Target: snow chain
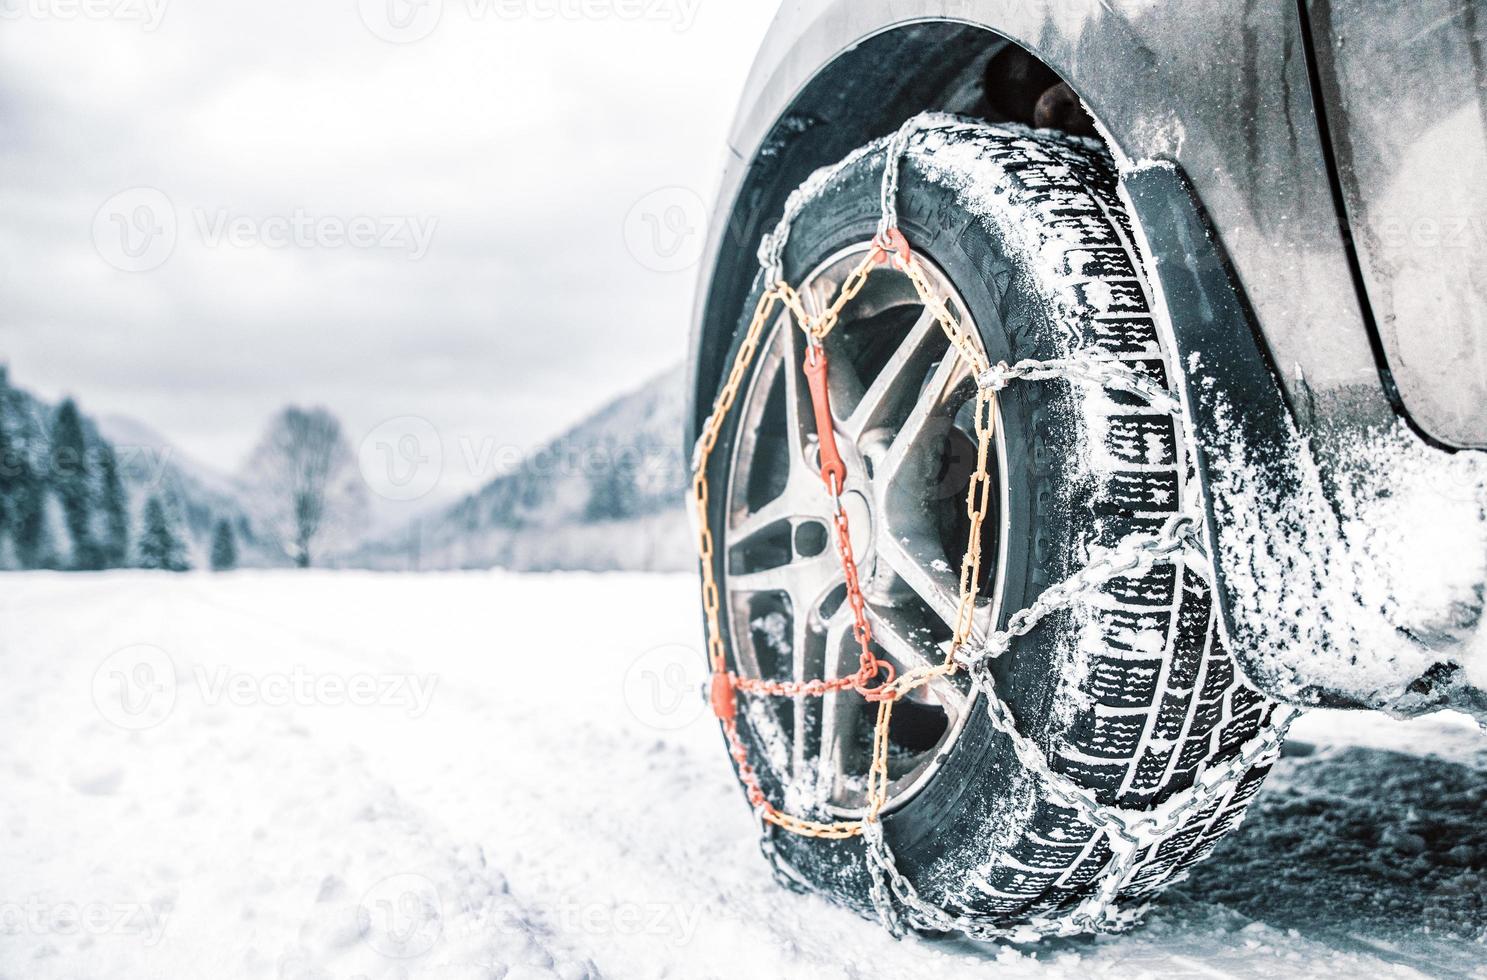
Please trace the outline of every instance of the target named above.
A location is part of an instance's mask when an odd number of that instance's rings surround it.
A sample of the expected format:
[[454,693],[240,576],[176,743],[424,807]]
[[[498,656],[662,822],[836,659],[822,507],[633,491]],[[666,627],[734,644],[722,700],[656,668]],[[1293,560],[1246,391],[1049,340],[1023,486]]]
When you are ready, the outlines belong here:
[[[1131,536],[1009,618],[1007,626],[978,642],[971,634],[980,577],[980,534],[992,491],[988,462],[994,433],[998,393],[1015,381],[1061,380],[1126,392],[1183,421],[1183,407],[1167,390],[1110,357],[1024,361],[991,365],[934,288],[897,227],[896,200],[899,165],[909,139],[919,131],[965,127],[945,117],[916,116],[905,123],[889,141],[881,191],[882,216],[870,250],[843,283],[833,303],[817,317],[810,317],[795,290],[782,279],[782,254],[795,216],[831,177],[872,148],[857,151],[835,167],[819,172],[789,196],[779,225],[762,240],[759,253],[765,285],[727,377],[702,428],[693,455],[692,501],[696,511],[708,655],[712,674],[710,700],[761,830],[761,849],[784,885],[802,891],[806,883],[778,855],[772,836],[776,830],[823,839],[863,838],[871,881],[869,898],[884,928],[899,938],[908,931],[959,932],[973,939],[1022,941],[1128,928],[1144,909],[1118,907],[1118,900],[1145,856],[1178,830],[1186,820],[1227,798],[1254,766],[1274,760],[1296,711],[1282,706],[1232,758],[1199,774],[1192,785],[1152,809],[1137,811],[1101,804],[1094,793],[1054,770],[1042,750],[1019,730],[1009,707],[997,695],[990,664],[1049,615],[1083,601],[1114,577],[1140,574],[1186,548],[1200,549],[1198,518],[1177,513],[1156,534]],[[950,651],[944,662],[894,675],[892,666],[874,656],[845,515],[840,503],[845,471],[836,452],[825,382],[827,364],[822,342],[874,271],[889,266],[906,275],[956,351],[972,368],[977,384],[974,418],[977,466],[967,489],[968,540],[960,577],[960,594]],[[706,469],[720,432],[758,348],[765,325],[782,306],[807,338],[806,372],[817,424],[823,485],[835,504],[836,537],[861,656],[855,675],[790,683],[739,676],[729,669],[720,624]],[[1034,917],[1022,922],[954,912],[925,901],[898,868],[879,819],[888,795],[888,732],[895,701],[920,685],[960,670],[967,671],[994,727],[1009,739],[1020,762],[1043,784],[1049,796],[1105,836],[1113,856],[1091,894],[1061,918]],[[737,727],[737,694],[794,698],[822,696],[851,689],[878,705],[865,813],[861,820],[822,822],[787,814],[767,800]]]

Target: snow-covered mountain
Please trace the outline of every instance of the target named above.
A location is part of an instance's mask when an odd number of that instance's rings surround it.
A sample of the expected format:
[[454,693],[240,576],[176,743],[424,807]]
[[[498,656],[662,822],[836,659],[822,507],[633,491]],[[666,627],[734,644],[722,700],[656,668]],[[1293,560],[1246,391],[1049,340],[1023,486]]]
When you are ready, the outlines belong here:
[[[464,499],[431,508],[391,527],[371,521],[367,538],[328,562],[333,565],[385,569],[507,568],[521,570],[686,570],[695,563],[684,514],[685,462],[681,445],[682,372],[679,366],[600,409]],[[190,457],[148,424],[116,414],[94,418],[82,412],[79,419],[90,456],[105,446],[113,455],[126,497],[132,549],[146,500],[158,495],[175,516],[192,566],[206,566],[214,523],[228,520],[237,538],[240,565],[281,566],[286,559],[257,528],[240,481]],[[53,455],[50,438],[58,407],[14,386],[0,372],[0,423],[10,435],[9,444],[41,460]],[[74,567],[64,551],[67,537],[55,501],[48,503],[48,538],[55,547],[39,561],[49,567]],[[0,553],[0,567],[24,563]]]
[[193,564],[199,567],[206,564],[213,526],[219,518],[230,521],[238,542],[241,565],[270,566],[285,564],[285,557],[257,531],[239,485],[232,478],[184,453],[156,430],[139,420],[119,415],[105,415],[96,420],[97,433],[112,444],[122,460],[121,473],[137,507],[149,494],[163,491],[174,502],[186,531]]
[[341,564],[386,569],[508,568],[522,570],[679,570],[692,568],[695,562],[683,507],[686,465],[681,444],[682,371],[679,366],[603,407],[468,497],[359,548]]
[[[136,420],[115,416],[96,419],[80,410],[79,418],[84,444],[85,468],[101,459],[105,448],[111,456],[126,498],[129,528],[126,563],[132,559],[146,500],[157,495],[176,521],[191,564],[200,568],[207,563],[212,528],[220,518],[228,521],[236,536],[240,563],[252,566],[283,564],[256,530],[232,480],[187,457],[155,430]],[[54,512],[58,509],[49,479],[59,468],[57,448],[50,443],[58,407],[11,383],[8,373],[0,366],[0,425],[5,428],[7,452],[24,455],[42,486],[47,512],[44,551],[39,560],[50,566],[70,567],[67,536]],[[16,563],[13,547],[0,564]]]
[[115,413],[96,418],[97,431],[118,450],[140,447],[160,456],[184,479],[208,492],[228,497],[237,497],[241,490],[231,476],[204,463],[182,451],[156,429],[137,419]]

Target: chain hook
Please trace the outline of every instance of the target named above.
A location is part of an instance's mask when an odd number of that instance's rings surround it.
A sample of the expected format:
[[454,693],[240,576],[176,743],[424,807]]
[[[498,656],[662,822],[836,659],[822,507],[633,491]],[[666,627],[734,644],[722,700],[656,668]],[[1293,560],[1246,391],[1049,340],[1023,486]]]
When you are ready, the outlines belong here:
[[901,271],[907,271],[912,261],[912,252],[906,238],[897,227],[893,226],[878,231],[873,238],[872,244],[875,251],[875,262],[879,265],[889,264]]
[[[892,663],[868,654],[869,659],[862,664],[857,676],[857,681],[853,689],[866,700],[875,703],[898,700],[899,694],[894,685],[896,678],[896,669]],[[876,686],[870,686],[871,681],[881,674],[885,676],[883,682]]]

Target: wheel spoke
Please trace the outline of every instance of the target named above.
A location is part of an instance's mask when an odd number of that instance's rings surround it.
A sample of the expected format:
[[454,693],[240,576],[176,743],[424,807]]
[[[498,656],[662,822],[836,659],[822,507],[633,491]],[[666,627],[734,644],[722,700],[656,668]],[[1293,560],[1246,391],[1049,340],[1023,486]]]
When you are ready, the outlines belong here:
[[746,544],[763,532],[776,526],[783,521],[790,521],[793,527],[806,518],[824,519],[825,507],[807,508],[799,493],[788,484],[784,492],[757,510],[738,519],[729,532],[730,546],[735,547]]
[[[853,750],[862,720],[861,712],[856,703],[857,695],[852,692],[826,695],[822,700],[819,739],[819,757],[818,784],[823,795],[828,798],[835,792],[839,780],[847,772],[860,770],[863,760],[847,757]],[[845,604],[833,614],[827,625],[824,664],[833,677],[855,668],[856,644],[852,634],[852,614]]]
[[[842,432],[849,438],[857,441],[869,429],[886,423],[886,416],[893,403],[901,397],[905,385],[917,385],[922,378],[925,355],[934,349],[930,342],[943,336],[943,332],[929,310],[924,309],[901,344],[896,348],[888,361],[857,400],[849,416],[841,425]],[[948,346],[948,342],[940,345],[942,349]]]
[[[821,652],[820,628],[813,628],[811,615],[795,612],[792,617],[793,680],[803,683],[821,675],[825,658]],[[807,766],[819,753],[820,743],[817,728],[820,717],[820,699],[802,697],[793,700],[794,724],[792,771],[798,774],[804,772]]]
[[777,591],[785,593],[802,608],[810,609],[843,574],[833,551],[829,549],[818,556],[801,558],[766,569],[729,574],[726,580],[727,587],[732,591],[751,592]]
[[817,479],[815,469],[810,458],[810,450],[815,440],[815,428],[807,389],[803,382],[804,336],[787,316],[776,333],[778,343],[783,345],[784,394],[786,434],[790,450],[788,462],[788,483],[792,488],[802,485],[802,477]]
[[891,607],[878,604],[868,604],[867,611],[875,641],[893,658],[901,670],[939,665],[944,659],[944,653],[933,639],[927,626],[903,607]]
[[[944,661],[945,651],[932,639],[931,632],[922,621],[916,622],[914,617],[902,608],[869,606],[868,611],[875,641],[900,666],[900,672],[922,666],[938,666]],[[942,706],[953,723],[967,709],[968,698],[950,678],[937,677],[923,688],[915,689],[919,695]]]
[[906,539],[885,534],[879,541],[879,554],[896,576],[914,593],[945,623],[953,627],[959,602],[958,582],[940,547],[924,536],[913,536]]
[[969,376],[969,369],[960,358],[947,355],[940,362],[918,396],[880,464],[878,479],[894,481],[902,475],[908,476],[923,487],[923,479],[935,475],[929,471],[938,462],[939,452],[938,438],[943,437],[952,422],[939,412],[953,388]]
[[801,383],[800,362],[803,355],[803,339],[788,320],[782,321],[772,341],[773,351],[781,357],[780,369],[784,375],[785,438],[787,449],[787,466],[784,488],[776,497],[758,508],[733,518],[729,532],[730,546],[744,544],[789,519],[792,531],[808,519],[828,524],[831,512],[830,501],[810,458],[814,437],[814,423],[805,386]]

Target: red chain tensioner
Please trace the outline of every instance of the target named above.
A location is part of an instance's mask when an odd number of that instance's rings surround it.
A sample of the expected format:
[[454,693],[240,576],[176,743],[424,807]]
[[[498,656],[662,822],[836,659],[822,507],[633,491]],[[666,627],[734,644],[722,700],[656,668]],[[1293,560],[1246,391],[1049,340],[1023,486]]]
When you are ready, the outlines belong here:
[[[845,488],[846,468],[836,443],[827,378],[829,362],[819,339],[810,331],[811,324],[802,324],[808,335],[807,355],[803,367],[810,393],[819,446],[820,475],[833,500],[835,529],[849,605],[854,619],[853,632],[860,649],[859,669],[853,676],[792,682],[740,677],[727,670],[716,653],[709,695],[711,708],[723,726],[730,750],[737,765],[751,803],[770,819],[785,819],[765,798],[737,730],[737,691],[784,697],[817,696],[852,688],[870,702],[894,701],[899,693],[892,687],[897,672],[890,662],[877,658],[871,649],[872,637],[850,537],[849,520],[840,500]],[[890,263],[896,268],[907,270],[911,260],[910,246],[898,228],[890,228],[874,237],[869,263],[880,265]]]
[[[853,632],[860,649],[860,667],[853,686],[866,700],[874,701],[894,698],[891,684],[896,676],[892,663],[878,659],[871,650],[872,630],[866,616],[865,602],[859,582],[847,515],[842,505],[841,495],[845,487],[846,468],[836,444],[833,419],[830,408],[828,381],[828,360],[823,346],[811,336],[803,368],[811,397],[817,434],[821,477],[832,497],[839,556],[843,567],[847,596],[854,618]],[[881,673],[885,676],[880,686],[870,686]]]

